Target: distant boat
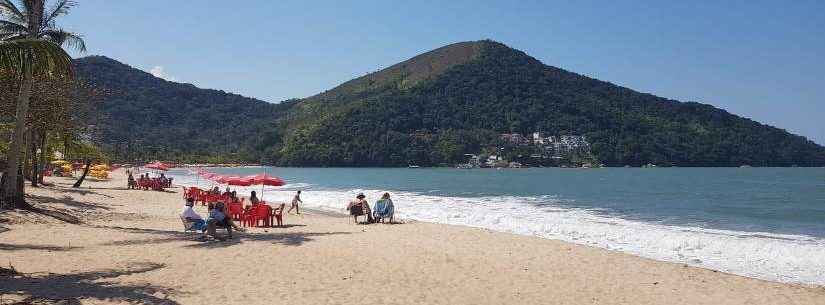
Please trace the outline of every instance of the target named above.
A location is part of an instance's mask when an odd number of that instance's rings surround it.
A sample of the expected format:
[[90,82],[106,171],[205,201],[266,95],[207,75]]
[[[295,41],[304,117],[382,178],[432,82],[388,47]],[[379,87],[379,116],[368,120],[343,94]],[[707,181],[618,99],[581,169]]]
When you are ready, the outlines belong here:
[[741,165],[740,168],[749,168],[752,166],[748,165]]
[[420,166],[416,165],[409,165],[408,168],[420,168]]

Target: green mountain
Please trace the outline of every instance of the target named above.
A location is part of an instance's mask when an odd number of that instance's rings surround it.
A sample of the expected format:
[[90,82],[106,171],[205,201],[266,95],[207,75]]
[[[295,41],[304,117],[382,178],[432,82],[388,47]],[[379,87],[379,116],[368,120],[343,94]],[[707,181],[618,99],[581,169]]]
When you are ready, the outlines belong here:
[[192,85],[167,81],[104,56],[92,56],[75,60],[78,77],[104,92],[99,115],[95,137],[118,160],[155,159],[222,162],[259,160],[261,152],[279,142],[282,137],[278,132],[276,120],[290,104],[274,104],[217,90],[200,89]]
[[[821,166],[825,165],[825,148],[800,136],[735,115],[709,105],[691,102],[685,103],[654,96],[545,65],[522,52],[493,41],[478,41],[453,44],[420,55],[380,71],[344,83],[330,90],[311,97],[274,105],[218,91],[198,89],[189,85],[166,82],[112,61],[99,58],[80,59],[80,66],[94,67],[79,69],[84,77],[118,93],[107,99],[103,111],[112,124],[101,124],[101,138],[108,143],[117,137],[159,146],[168,145],[168,149],[158,153],[167,158],[214,156],[235,152],[234,157],[292,166],[404,166],[412,163],[424,166],[464,162],[465,153],[489,152],[504,145],[499,138],[500,133],[530,133],[537,130],[552,135],[584,135],[591,144],[592,159],[612,166],[653,164],[687,166]],[[524,156],[537,152],[537,148],[514,147],[506,153]]]

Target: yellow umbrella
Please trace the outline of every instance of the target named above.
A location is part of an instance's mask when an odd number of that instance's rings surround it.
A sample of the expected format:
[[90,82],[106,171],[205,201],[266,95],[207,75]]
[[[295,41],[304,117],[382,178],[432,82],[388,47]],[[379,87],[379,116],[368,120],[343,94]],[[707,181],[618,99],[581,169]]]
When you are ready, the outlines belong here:
[[98,164],[100,165],[96,165],[91,168],[93,170],[98,170],[107,171],[111,168],[107,165],[103,164]]
[[69,164],[69,162],[64,160],[54,160],[56,161],[52,161],[51,164],[56,165],[60,165]]

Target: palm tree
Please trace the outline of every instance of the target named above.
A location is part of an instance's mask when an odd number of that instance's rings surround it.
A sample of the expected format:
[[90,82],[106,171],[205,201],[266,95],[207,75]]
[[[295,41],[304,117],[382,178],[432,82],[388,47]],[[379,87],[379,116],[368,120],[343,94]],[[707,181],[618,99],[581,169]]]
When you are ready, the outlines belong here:
[[77,2],[69,0],[58,0],[46,10],[46,0],[0,0],[0,72],[15,74],[20,82],[16,109],[14,130],[7,155],[7,168],[3,177],[4,183],[2,199],[6,204],[21,207],[27,206],[22,197],[23,192],[22,185],[18,183],[19,177],[20,152],[24,143],[24,132],[34,77],[39,75],[52,76],[72,74],[71,58],[60,46],[65,45],[85,52],[85,43],[79,35],[57,28],[55,19],[68,13]]

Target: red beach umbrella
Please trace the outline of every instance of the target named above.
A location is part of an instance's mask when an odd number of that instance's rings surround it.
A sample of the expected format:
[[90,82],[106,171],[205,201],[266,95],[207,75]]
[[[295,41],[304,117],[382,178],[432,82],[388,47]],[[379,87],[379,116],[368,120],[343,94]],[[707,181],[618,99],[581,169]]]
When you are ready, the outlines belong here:
[[264,173],[259,174],[247,176],[245,178],[250,180],[252,184],[257,185],[261,185],[261,197],[263,197],[264,190],[264,186],[282,186],[286,183],[282,179],[275,177],[270,176]]
[[241,177],[233,175],[231,176],[223,176],[223,179],[215,180],[219,183],[227,184],[231,180],[240,180],[241,178]]
[[249,179],[235,176],[233,177],[228,178],[226,183],[233,186],[248,186],[252,185],[252,181]]
[[157,162],[155,163],[151,163],[144,166],[146,168],[164,171],[167,171],[169,168],[161,163]]
[[251,180],[252,184],[258,185],[275,186],[282,186],[286,183],[283,180],[277,177],[273,177],[266,174],[260,174],[244,177]]
[[210,179],[218,183],[223,184],[228,180],[229,176],[217,175],[215,176],[214,176]]

